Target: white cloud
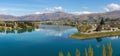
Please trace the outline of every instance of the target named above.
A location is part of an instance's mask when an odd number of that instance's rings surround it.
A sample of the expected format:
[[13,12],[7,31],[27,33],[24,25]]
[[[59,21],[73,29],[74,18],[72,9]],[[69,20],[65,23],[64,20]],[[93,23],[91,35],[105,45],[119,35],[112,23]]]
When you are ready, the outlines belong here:
[[35,14],[44,14],[41,12],[35,12]]
[[41,11],[34,12],[36,13],[34,14],[39,14],[48,13],[60,11],[64,11],[63,7],[59,6],[56,7],[46,8]]
[[61,11],[64,9],[60,6],[57,7],[49,8],[44,9],[49,12]]
[[111,11],[120,10],[120,5],[118,4],[112,3],[108,5],[103,8],[107,11]]
[[71,13],[76,15],[87,14],[98,13],[96,12],[91,12],[87,11],[83,11],[81,12],[71,12]]

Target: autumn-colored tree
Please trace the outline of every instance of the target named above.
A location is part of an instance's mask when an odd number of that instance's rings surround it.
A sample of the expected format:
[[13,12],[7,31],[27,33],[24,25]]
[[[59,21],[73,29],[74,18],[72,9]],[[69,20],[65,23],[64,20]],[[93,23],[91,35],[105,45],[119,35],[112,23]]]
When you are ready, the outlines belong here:
[[88,56],[88,53],[86,47],[85,49],[84,56]]
[[82,32],[86,32],[90,31],[91,28],[92,30],[92,26],[87,24],[83,24],[83,25],[77,27],[78,31]]
[[106,56],[106,49],[104,45],[102,47],[102,56]]
[[77,48],[76,51],[76,56],[80,56],[80,52]]
[[70,51],[69,53],[68,51],[67,56],[71,56]]
[[59,56],[64,56],[64,55],[62,51],[60,51],[58,55]]
[[108,50],[107,55],[108,56],[112,56],[112,50],[111,43],[108,43],[108,47],[107,52]]
[[88,56],[93,56],[93,47],[92,49],[91,45],[89,45],[88,50]]

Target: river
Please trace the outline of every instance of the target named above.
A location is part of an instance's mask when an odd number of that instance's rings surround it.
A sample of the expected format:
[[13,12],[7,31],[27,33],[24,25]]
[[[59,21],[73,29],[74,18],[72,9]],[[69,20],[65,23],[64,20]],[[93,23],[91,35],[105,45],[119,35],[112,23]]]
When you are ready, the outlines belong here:
[[97,39],[96,38],[94,39],[82,40],[70,38],[68,38],[69,35],[78,32],[76,28],[69,26],[53,25],[40,25],[39,28],[35,29],[31,31],[24,31],[20,33],[15,30],[13,31],[15,32],[1,32],[0,35],[0,56],[58,56],[59,51],[61,51],[66,55],[68,51],[71,52],[71,56],[75,56],[75,52],[77,47],[80,50],[81,54],[81,56],[85,55],[84,54],[84,49],[89,47],[87,46],[90,45],[93,47],[94,52],[94,56],[101,56],[101,50],[103,43],[107,48],[107,43],[110,42],[111,42],[113,50],[113,56],[120,56],[120,47],[119,42],[120,44],[120,38],[119,36],[109,37],[105,37]]

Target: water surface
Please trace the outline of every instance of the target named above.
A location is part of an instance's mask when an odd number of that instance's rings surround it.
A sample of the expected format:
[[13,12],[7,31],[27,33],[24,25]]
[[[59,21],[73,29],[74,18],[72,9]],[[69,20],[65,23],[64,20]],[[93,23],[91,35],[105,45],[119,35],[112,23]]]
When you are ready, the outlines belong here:
[[94,55],[97,56],[101,56],[101,48],[102,44],[106,44],[105,45],[109,42],[113,43],[112,44],[113,50],[113,56],[120,56],[120,44],[119,46],[120,41],[119,36],[112,37],[110,38],[108,37],[96,39],[82,40],[75,39],[69,38],[68,39],[68,35],[73,34],[77,32],[77,29],[73,27],[68,26],[48,25],[40,25],[38,29],[35,29],[30,31],[26,31],[22,30],[19,32],[15,30],[12,32],[1,32],[0,35],[0,56],[58,56],[58,52],[61,51],[63,51],[66,56],[66,54],[69,50],[70,51],[72,56],[75,56],[75,51],[77,47],[81,52],[82,56],[83,56],[84,48],[87,48],[89,44],[91,44],[94,50]]

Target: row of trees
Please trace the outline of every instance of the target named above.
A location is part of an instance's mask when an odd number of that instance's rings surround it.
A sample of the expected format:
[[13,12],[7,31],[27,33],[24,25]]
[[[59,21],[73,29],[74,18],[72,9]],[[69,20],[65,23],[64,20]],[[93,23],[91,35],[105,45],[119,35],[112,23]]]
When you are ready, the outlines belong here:
[[[107,50],[103,44],[102,48],[102,51],[101,56],[112,56],[112,50],[111,43],[108,43],[107,46]],[[93,48],[92,48],[90,44],[87,51],[86,47],[84,51],[84,56],[94,56]],[[81,56],[81,54],[79,50],[77,48],[76,51],[75,55],[76,54],[75,56]],[[64,56],[62,51],[60,51],[58,56]],[[64,55],[67,56],[71,56],[71,53],[69,52],[68,51],[67,55]]]
[[0,29],[3,30],[7,28],[10,29],[8,28],[13,29],[23,29],[36,27],[37,28],[38,27],[38,23],[34,22],[28,22],[24,21],[26,22],[18,21],[19,22],[15,21],[16,22],[12,21],[7,21],[3,22],[5,21],[0,21]]

